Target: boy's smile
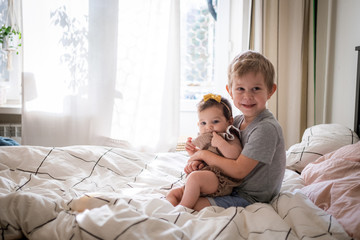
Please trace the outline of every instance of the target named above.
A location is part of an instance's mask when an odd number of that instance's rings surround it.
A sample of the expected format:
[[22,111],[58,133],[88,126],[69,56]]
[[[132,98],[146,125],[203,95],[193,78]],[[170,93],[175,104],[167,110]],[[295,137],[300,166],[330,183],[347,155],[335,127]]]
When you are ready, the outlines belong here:
[[227,89],[230,95],[233,100],[234,104],[244,115],[246,123],[250,123],[261,112],[266,109],[266,102],[276,90],[276,86],[274,83],[273,89],[268,90],[263,74],[259,73],[250,72],[245,74],[240,77],[236,76],[233,76],[231,90],[227,85]]

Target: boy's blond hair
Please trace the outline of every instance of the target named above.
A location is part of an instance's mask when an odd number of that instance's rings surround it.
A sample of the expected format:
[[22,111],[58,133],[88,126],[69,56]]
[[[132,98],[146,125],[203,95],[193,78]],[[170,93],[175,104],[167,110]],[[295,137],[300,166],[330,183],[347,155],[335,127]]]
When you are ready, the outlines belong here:
[[250,72],[259,73],[263,75],[269,92],[273,90],[275,71],[273,65],[266,57],[259,53],[254,51],[249,50],[245,52],[238,55],[233,59],[228,68],[228,85],[230,89],[232,86],[233,77],[240,77]]

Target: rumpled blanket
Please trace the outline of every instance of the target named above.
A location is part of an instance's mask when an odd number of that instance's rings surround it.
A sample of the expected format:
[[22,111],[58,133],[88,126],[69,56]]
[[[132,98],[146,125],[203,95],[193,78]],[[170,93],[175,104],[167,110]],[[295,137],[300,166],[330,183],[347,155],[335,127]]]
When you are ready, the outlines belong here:
[[337,150],[327,154],[321,157],[314,162],[307,165],[302,172],[301,175],[304,181],[307,186],[300,190],[311,199],[317,206],[331,214],[341,223],[350,236],[351,236],[355,239],[360,239],[360,141],[355,144],[351,144],[343,147]]

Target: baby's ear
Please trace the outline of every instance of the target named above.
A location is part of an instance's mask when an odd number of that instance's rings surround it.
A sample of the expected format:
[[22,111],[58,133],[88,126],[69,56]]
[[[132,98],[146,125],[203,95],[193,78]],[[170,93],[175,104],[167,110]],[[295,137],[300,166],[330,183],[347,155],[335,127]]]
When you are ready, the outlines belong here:
[[233,117],[230,117],[229,122],[230,125],[232,125],[234,120],[233,121]]

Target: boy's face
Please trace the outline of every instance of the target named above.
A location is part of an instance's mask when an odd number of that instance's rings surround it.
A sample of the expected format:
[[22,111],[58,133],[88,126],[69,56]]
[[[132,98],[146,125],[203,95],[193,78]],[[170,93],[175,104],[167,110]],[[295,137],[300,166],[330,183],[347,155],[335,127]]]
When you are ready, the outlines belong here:
[[264,76],[260,73],[250,72],[240,77],[234,77],[233,76],[231,90],[227,85],[227,89],[230,95],[233,100],[235,106],[244,114],[245,118],[252,120],[266,108],[266,103],[268,99],[272,96],[276,89],[276,85],[274,84],[273,88],[269,91],[265,83]]
[[224,116],[222,108],[216,106],[212,106],[212,107],[207,108],[202,111],[198,113],[198,117],[199,121],[198,123],[200,135],[201,134],[209,132],[214,132],[221,133],[226,131],[227,127],[231,124],[232,124],[230,119],[229,122]]

